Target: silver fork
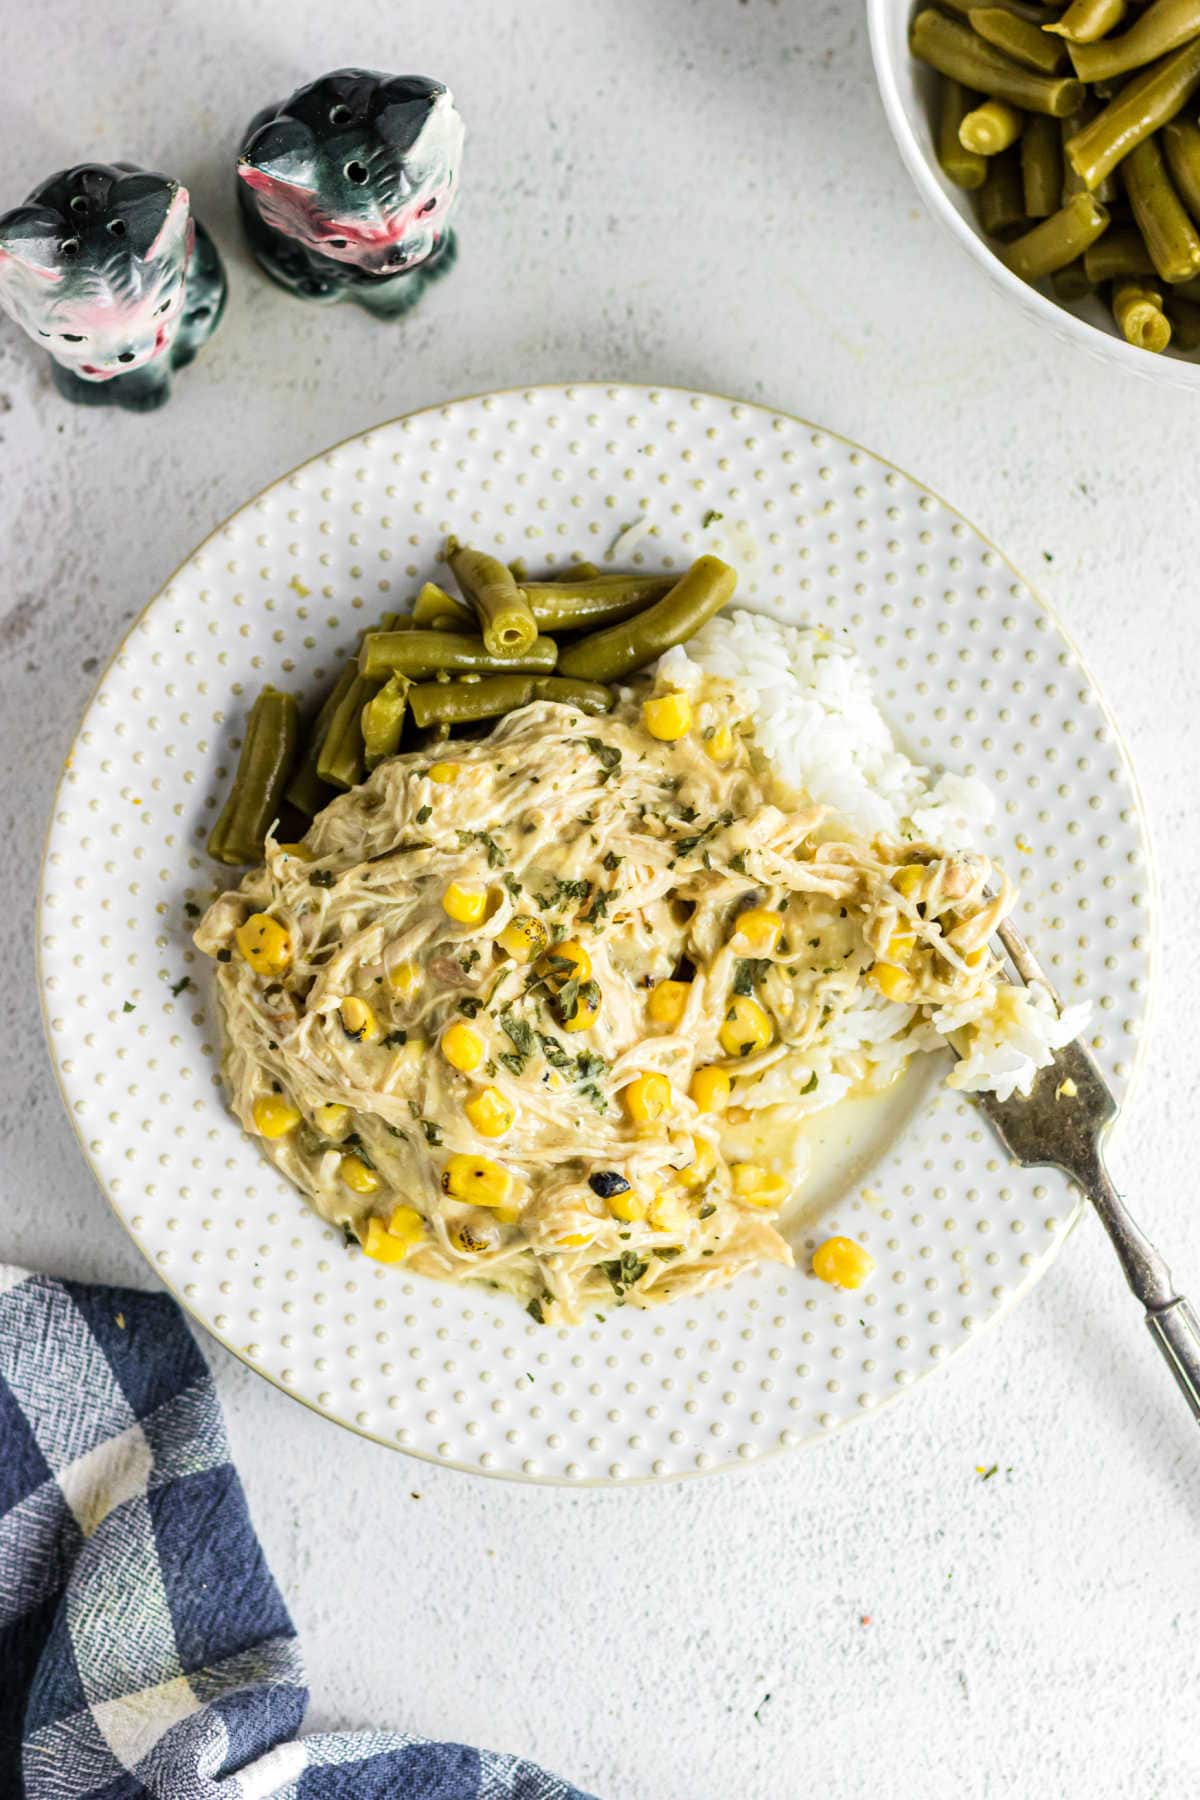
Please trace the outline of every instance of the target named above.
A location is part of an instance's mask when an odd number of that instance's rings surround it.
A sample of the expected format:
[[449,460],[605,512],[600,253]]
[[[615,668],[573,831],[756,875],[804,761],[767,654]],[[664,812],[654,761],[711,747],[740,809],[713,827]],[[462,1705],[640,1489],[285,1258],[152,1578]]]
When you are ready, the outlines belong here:
[[[1119,1110],[1097,1064],[1078,1037],[1055,1053],[1053,1064],[1039,1071],[1030,1095],[1002,1100],[983,1092],[975,1097],[997,1134],[1016,1161],[1025,1166],[1049,1165],[1063,1170],[1085,1192],[1110,1237],[1130,1288],[1144,1307],[1146,1323],[1195,1416],[1200,1421],[1200,1321],[1188,1300],[1176,1292],[1167,1263],[1130,1215],[1107,1172],[1103,1151],[1104,1134]],[[1006,921],[997,932],[1015,970],[1027,985],[1036,981],[1048,991],[1061,1012],[1062,1002],[1019,933]]]

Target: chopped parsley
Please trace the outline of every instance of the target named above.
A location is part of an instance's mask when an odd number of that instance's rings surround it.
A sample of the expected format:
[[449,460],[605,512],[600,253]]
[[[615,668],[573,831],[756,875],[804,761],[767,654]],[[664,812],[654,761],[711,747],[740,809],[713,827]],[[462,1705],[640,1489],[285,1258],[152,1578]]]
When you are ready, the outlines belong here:
[[551,1036],[538,1032],[537,1037],[546,1061],[553,1067],[561,1071],[568,1071],[572,1065],[572,1059],[560,1044]]
[[489,832],[480,830],[465,830],[459,829],[458,834],[460,846],[465,847],[474,841],[486,850],[488,867],[493,869],[503,867],[507,860],[505,852]]
[[384,1037],[383,1042],[385,1046],[402,1047],[407,1043],[407,1031],[401,1027],[387,1033]]
[[132,1013],[135,1009],[135,1003],[125,1000],[122,1005],[122,1011],[127,1014]]
[[724,519],[724,513],[710,508],[704,515],[702,521],[702,528],[707,529],[716,523]]
[[432,815],[432,806],[426,803],[417,810],[415,817],[418,824],[424,824]]
[[713,1215],[717,1209],[714,1203],[706,1203],[700,1207],[698,1215],[700,1220],[704,1220]]
[[617,747],[606,743],[598,737],[588,736],[582,740],[588,749],[601,765],[600,779],[602,783],[611,779],[618,769],[622,760],[622,751]]
[[520,1077],[523,1073],[525,1066],[525,1058],[515,1051],[498,1053],[497,1061],[506,1068],[516,1077]]
[[649,1263],[640,1259],[635,1251],[627,1250],[622,1252],[619,1258],[603,1262],[600,1266],[612,1285],[615,1293],[619,1299],[623,1298],[626,1292],[635,1285],[645,1273]]
[[733,993],[744,997],[753,995],[756,984],[762,979],[769,964],[768,959],[738,959],[735,964],[735,969],[732,986]]
[[476,996],[462,996],[457,1003],[457,1009],[469,1018],[475,1018],[483,1007],[483,1000]]
[[743,851],[738,851],[729,858],[730,867],[739,873],[745,874],[747,872],[746,863],[746,853]]
[[551,1299],[548,1293],[540,1297],[532,1299],[526,1306],[526,1310],[536,1323],[544,1325],[546,1321],[544,1310],[544,1301]]
[[806,1095],[815,1091],[819,1084],[819,1077],[815,1071],[810,1074],[809,1079],[799,1091],[801,1095]]
[[178,982],[171,984],[170,989],[172,996],[177,997],[185,991],[191,989],[193,985],[190,976],[185,975]]
[[613,851],[608,851],[603,859],[603,866],[608,872],[613,872],[620,866],[624,859],[621,855]]
[[330,871],[318,870],[309,875],[309,884],[315,886],[328,889],[335,884],[335,875]]
[[184,911],[187,917],[192,918],[198,918],[201,913],[201,908],[195,903],[189,900],[184,903]]
[[513,1045],[514,1049],[523,1060],[534,1054],[536,1043],[534,1031],[527,1022],[517,1017],[511,1010],[506,1008],[498,1017],[502,1029]]
[[436,1147],[442,1145],[444,1133],[441,1126],[434,1121],[422,1117],[420,1121],[428,1145]]

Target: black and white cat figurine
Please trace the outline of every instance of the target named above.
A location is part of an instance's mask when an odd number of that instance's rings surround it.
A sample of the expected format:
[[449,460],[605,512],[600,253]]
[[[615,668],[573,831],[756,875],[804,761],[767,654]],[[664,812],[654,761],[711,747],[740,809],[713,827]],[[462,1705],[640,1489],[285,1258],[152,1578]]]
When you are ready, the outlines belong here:
[[454,261],[455,241],[449,222],[458,192],[465,128],[448,89],[434,80],[350,68],[332,72],[297,90],[283,103],[259,113],[249,125],[237,163],[243,222],[256,259],[273,279],[302,298],[329,304],[347,297],[385,318],[409,312],[431,280],[445,273]]

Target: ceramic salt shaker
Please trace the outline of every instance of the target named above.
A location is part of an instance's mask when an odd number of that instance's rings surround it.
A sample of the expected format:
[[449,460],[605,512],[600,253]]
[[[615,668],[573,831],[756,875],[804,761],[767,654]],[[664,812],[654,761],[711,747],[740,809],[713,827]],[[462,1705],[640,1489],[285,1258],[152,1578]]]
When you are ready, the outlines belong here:
[[380,317],[394,318],[411,310],[430,282],[447,272],[455,258],[455,237],[450,225],[461,173],[464,127],[448,88],[433,79],[346,68],[322,76],[255,116],[247,129],[237,164],[243,221],[254,255],[271,278],[303,299],[326,303],[350,298]]
[[188,191],[180,182],[129,164],[84,163],[52,175],[33,190],[24,204],[0,216],[0,307],[50,355],[54,383],[66,398],[88,405],[115,404],[136,411],[154,410],[169,398],[172,372],[190,362],[218,325],[227,293],[223,265],[211,238],[191,212]]

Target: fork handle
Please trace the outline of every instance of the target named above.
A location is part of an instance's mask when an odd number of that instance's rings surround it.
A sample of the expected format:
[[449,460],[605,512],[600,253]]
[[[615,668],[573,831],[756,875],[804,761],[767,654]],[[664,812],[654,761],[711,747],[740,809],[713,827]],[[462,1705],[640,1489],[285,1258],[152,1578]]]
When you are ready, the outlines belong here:
[[1191,1408],[1193,1417],[1200,1421],[1200,1320],[1188,1300],[1176,1293],[1168,1264],[1129,1212],[1106,1167],[1098,1145],[1091,1166],[1079,1172],[1090,1199],[1113,1244],[1130,1287],[1144,1307],[1147,1326]]
[[1187,1298],[1177,1297],[1160,1309],[1147,1309],[1145,1319],[1151,1334],[1168,1364],[1196,1419],[1200,1422],[1200,1321]]

